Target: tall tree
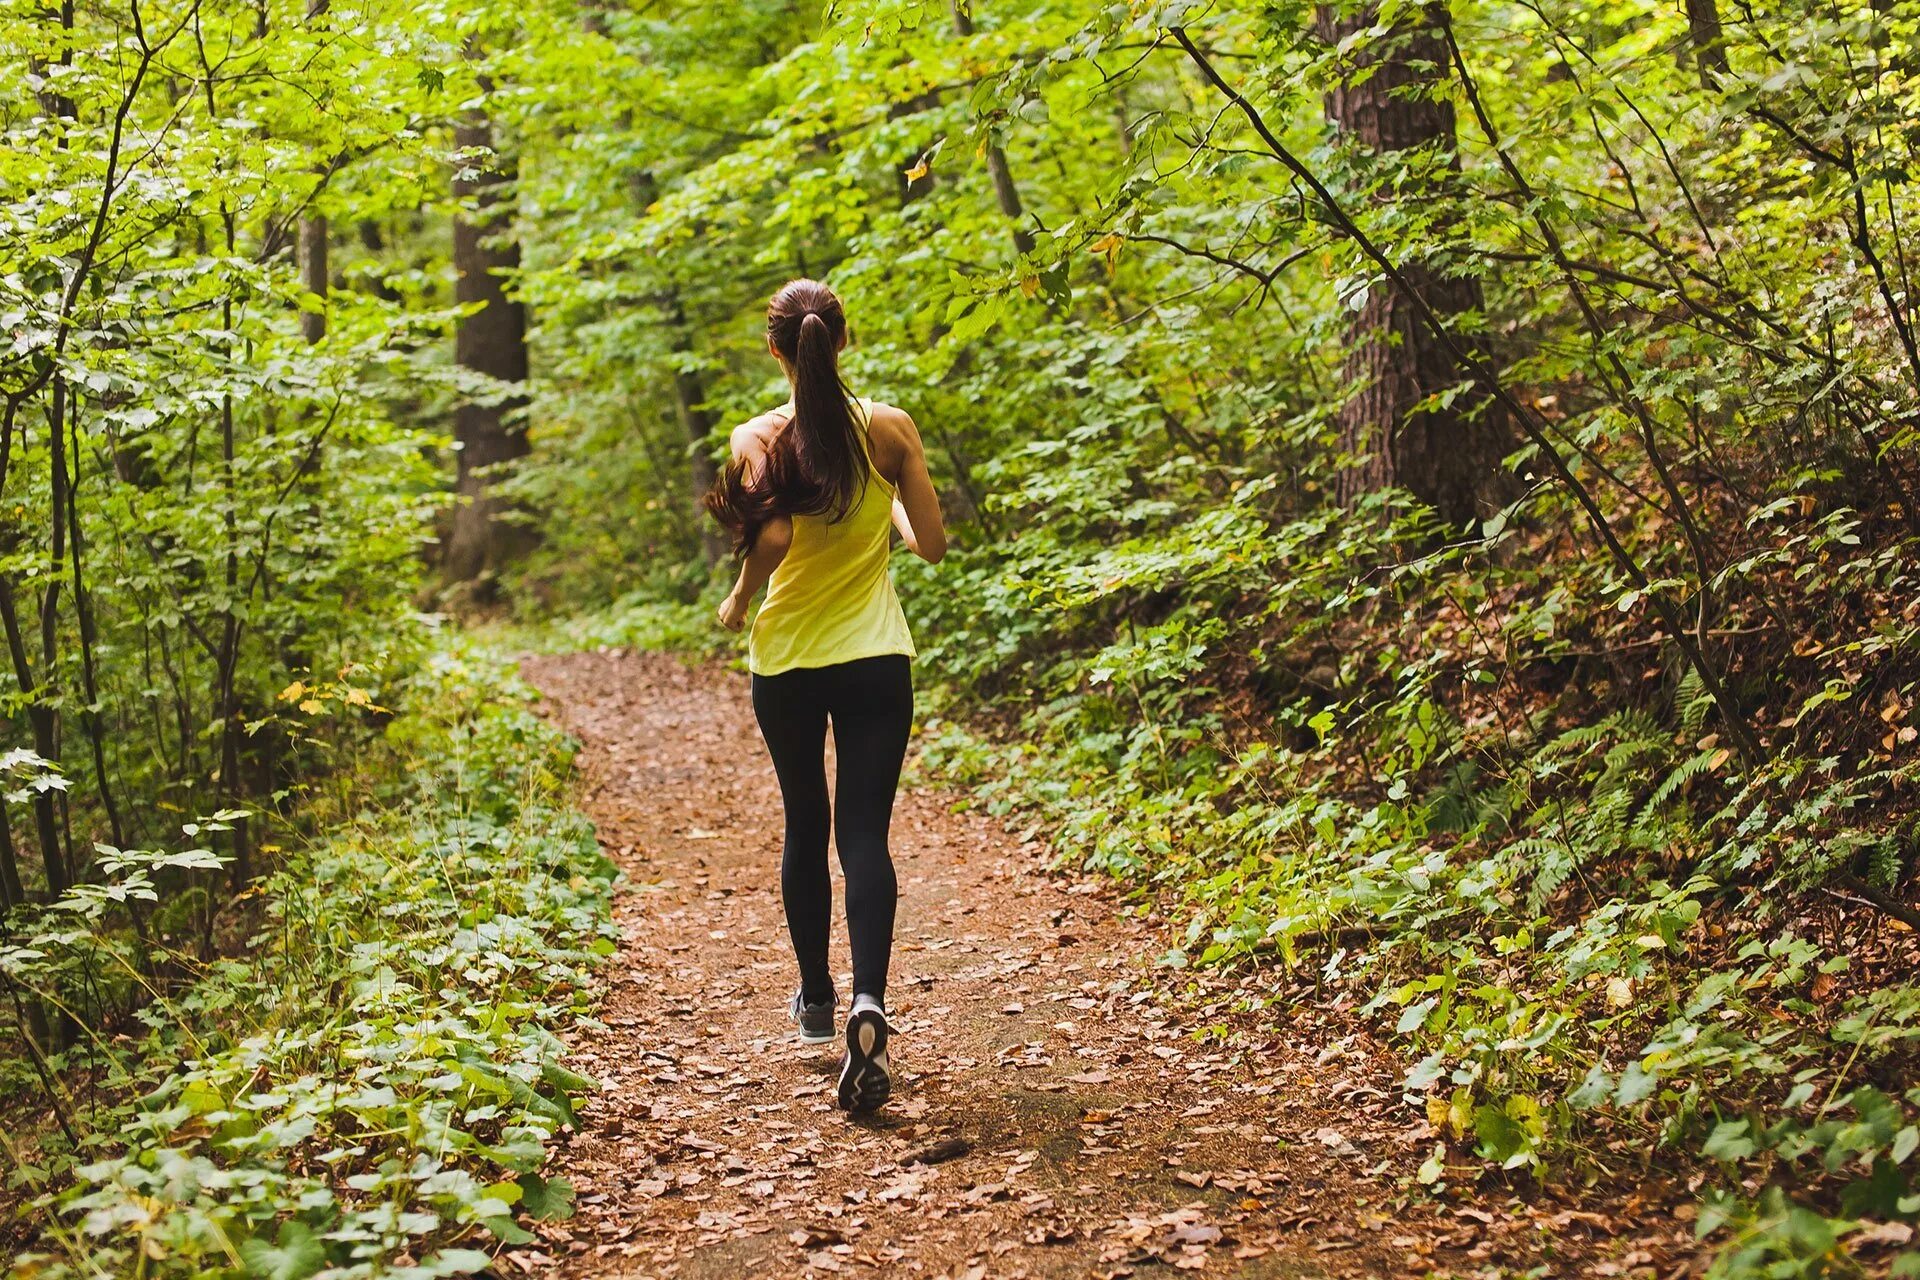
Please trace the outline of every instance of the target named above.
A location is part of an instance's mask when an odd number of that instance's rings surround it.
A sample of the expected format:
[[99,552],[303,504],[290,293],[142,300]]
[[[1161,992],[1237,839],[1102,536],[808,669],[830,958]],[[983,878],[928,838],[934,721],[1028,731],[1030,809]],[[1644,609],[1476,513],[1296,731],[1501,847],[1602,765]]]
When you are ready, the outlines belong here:
[[1714,88],[1716,77],[1728,74],[1729,66],[1716,0],[1685,0],[1685,9],[1689,26],[1690,42],[1703,88]]
[[[1340,474],[1336,495],[1344,504],[1388,486],[1401,485],[1429,504],[1449,523],[1461,524],[1494,508],[1508,486],[1498,464],[1512,446],[1511,426],[1495,407],[1461,397],[1445,408],[1420,407],[1433,395],[1461,382],[1465,376],[1400,289],[1372,288],[1350,325],[1345,375],[1353,391],[1337,413],[1341,450],[1357,460]],[[1351,36],[1358,40],[1326,102],[1326,117],[1342,136],[1375,153],[1431,148],[1452,157],[1456,139],[1455,112],[1440,88],[1446,78],[1447,54],[1433,8],[1411,11],[1401,24],[1383,35],[1361,36],[1379,24],[1379,12],[1370,5],[1349,11],[1326,6],[1316,11],[1319,36],[1334,48]],[[1447,319],[1480,310],[1484,299],[1476,279],[1438,274],[1421,261],[1408,261],[1402,272],[1438,318]]]
[[[1004,216],[1013,224],[1012,241],[1016,252],[1023,255],[1032,253],[1036,243],[1031,232],[1024,224],[1024,206],[1001,144],[990,139],[985,149],[985,161],[997,202]],[[975,30],[971,9],[971,0],[950,0],[950,17],[955,34],[964,40],[972,37]]]
[[[325,299],[329,289],[329,223],[325,213],[314,210],[301,218],[298,233],[297,254],[303,284],[307,292],[320,299]],[[308,343],[318,343],[326,334],[326,314],[322,311],[304,312],[301,317],[302,334]],[[309,0],[307,15],[310,25],[326,15],[331,0]],[[326,168],[323,164],[318,170],[321,183],[325,182]]]
[[[694,511],[700,512],[700,500],[715,483],[718,471],[709,452],[709,441],[717,420],[707,405],[707,387],[694,350],[693,328],[688,321],[677,290],[670,289],[661,296],[661,308],[667,318],[676,359],[674,378],[676,416],[687,441],[687,452]],[[718,564],[728,547],[716,522],[703,518],[698,520],[703,555],[708,566]]]
[[[461,319],[456,330],[455,355],[458,365],[518,388],[529,373],[524,306],[507,294],[507,281],[520,265],[520,249],[510,227],[514,173],[510,162],[495,154],[492,123],[482,108],[474,108],[455,129],[455,140],[467,161],[453,188],[462,204],[453,225],[453,260],[456,273],[456,302],[479,307]],[[475,582],[499,567],[525,545],[529,535],[506,520],[506,504],[492,489],[497,467],[527,455],[528,444],[521,416],[525,395],[516,393],[463,400],[455,412],[455,436],[458,446],[455,509],[442,567],[450,582]]]

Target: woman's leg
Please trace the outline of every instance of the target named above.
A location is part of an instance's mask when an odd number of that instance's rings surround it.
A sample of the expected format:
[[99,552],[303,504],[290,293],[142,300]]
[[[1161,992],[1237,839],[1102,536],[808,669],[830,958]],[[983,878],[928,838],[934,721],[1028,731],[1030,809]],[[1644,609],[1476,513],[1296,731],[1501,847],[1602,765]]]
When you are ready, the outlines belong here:
[[846,881],[846,910],[853,963],[853,995],[868,995],[884,1004],[897,898],[897,884],[888,844],[891,815],[912,718],[911,661],[903,655],[886,655],[822,669],[834,673],[831,710],[837,762],[836,798],[838,852]]
[[834,993],[828,955],[831,912],[831,887],[827,862],[830,816],[824,760],[824,742],[828,709],[816,670],[794,670],[770,677],[753,676],[751,701],[778,777],[786,819],[781,876],[782,891],[790,936],[799,967],[804,1001],[818,1004]]

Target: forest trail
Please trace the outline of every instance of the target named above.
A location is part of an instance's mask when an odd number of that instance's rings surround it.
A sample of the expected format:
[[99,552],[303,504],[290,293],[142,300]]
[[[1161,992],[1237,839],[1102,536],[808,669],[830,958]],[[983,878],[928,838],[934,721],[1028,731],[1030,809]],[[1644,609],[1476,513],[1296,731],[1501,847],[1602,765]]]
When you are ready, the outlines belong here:
[[[955,795],[909,781],[896,812],[893,846],[902,893],[894,970],[896,1097],[878,1117],[854,1122],[832,1106],[837,1047],[800,1045],[784,1013],[795,977],[778,895],[780,804],[739,673],[656,655],[609,652],[526,659],[522,670],[584,746],[585,804],[629,880],[615,907],[622,948],[605,969],[604,1029],[575,1036],[571,1065],[607,1086],[581,1106],[581,1130],[561,1151],[558,1168],[579,1189],[578,1213],[509,1257],[524,1271],[569,1278],[682,1276],[707,1280],[835,1274],[964,1278],[1124,1276],[1162,1265],[1218,1277],[1324,1277],[1482,1273],[1487,1266],[1537,1260],[1539,1249],[1590,1251],[1593,1213],[1515,1204],[1463,1211],[1399,1206],[1432,1139],[1387,1110],[1394,1074],[1361,1043],[1202,1042],[1167,1014],[1150,984],[1151,961],[1168,943],[1153,927],[1125,918],[1104,888],[1049,874],[1045,849],[958,805]],[[1217,1008],[1201,1009],[1207,1025],[1257,1026]],[[836,901],[835,972],[845,984],[844,932]]]

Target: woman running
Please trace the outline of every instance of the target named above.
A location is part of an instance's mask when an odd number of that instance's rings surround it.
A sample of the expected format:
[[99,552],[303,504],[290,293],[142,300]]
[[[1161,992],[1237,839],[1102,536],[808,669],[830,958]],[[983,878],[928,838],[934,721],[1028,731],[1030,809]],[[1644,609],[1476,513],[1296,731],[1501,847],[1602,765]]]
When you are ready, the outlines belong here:
[[837,355],[847,339],[843,304],[827,285],[798,279],[781,288],[768,305],[766,342],[792,387],[788,403],[733,430],[732,459],[706,500],[707,509],[734,534],[741,573],[717,615],[722,626],[739,631],[761,586],[769,587],[749,636],[753,709],[776,770],[785,812],[781,891],[801,979],[789,1010],[807,1044],[832,1040],[838,1001],[828,963],[831,902],[827,849],[831,821],[824,755],[825,733],[831,721],[837,756],[837,845],[844,876],[854,984],[837,1095],[840,1108],[866,1113],[881,1106],[891,1093],[885,995],[898,888],[887,844],[891,813],[911,723],[913,642],[887,570],[892,530],[925,561],[939,562],[948,544],[918,429],[905,411],[851,396],[840,377]]

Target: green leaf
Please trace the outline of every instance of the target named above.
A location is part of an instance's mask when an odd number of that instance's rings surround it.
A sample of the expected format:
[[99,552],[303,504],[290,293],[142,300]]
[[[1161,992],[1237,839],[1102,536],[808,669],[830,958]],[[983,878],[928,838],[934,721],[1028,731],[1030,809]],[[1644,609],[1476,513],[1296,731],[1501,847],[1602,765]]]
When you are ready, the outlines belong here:
[[1597,1063],[1591,1066],[1580,1084],[1567,1095],[1567,1104],[1577,1110],[1587,1110],[1605,1103],[1614,1095],[1616,1085],[1609,1073]]
[[277,1243],[271,1244],[256,1238],[240,1243],[240,1252],[249,1276],[261,1280],[307,1280],[328,1263],[324,1244],[303,1222],[289,1221],[281,1225]]
[[971,310],[955,321],[949,335],[953,341],[964,344],[978,339],[997,323],[1004,309],[1005,299],[999,295],[992,295],[977,302]]
[[1726,1161],[1735,1161],[1754,1154],[1757,1147],[1749,1133],[1749,1122],[1744,1119],[1721,1122],[1717,1124],[1702,1147],[1703,1154],[1711,1158]]
[[489,1255],[479,1250],[462,1248],[440,1250],[408,1273],[410,1280],[414,1278],[472,1276],[488,1271],[493,1261]]
[[1616,1089],[1615,1100],[1618,1105],[1624,1107],[1634,1106],[1652,1096],[1659,1086],[1658,1077],[1647,1072],[1637,1060],[1628,1066],[1621,1076]]
[[526,1213],[537,1220],[547,1221],[568,1219],[574,1214],[575,1189],[569,1180],[563,1177],[546,1179],[536,1173],[523,1174],[518,1181],[523,1194],[522,1205]]
[[1438,997],[1430,997],[1407,1007],[1402,1013],[1396,1024],[1395,1030],[1397,1034],[1405,1035],[1421,1027],[1438,1002]]

